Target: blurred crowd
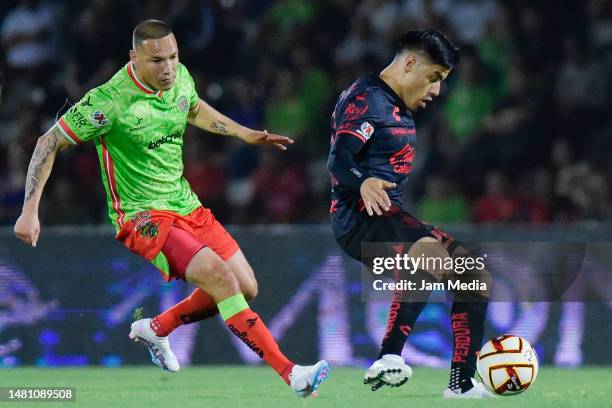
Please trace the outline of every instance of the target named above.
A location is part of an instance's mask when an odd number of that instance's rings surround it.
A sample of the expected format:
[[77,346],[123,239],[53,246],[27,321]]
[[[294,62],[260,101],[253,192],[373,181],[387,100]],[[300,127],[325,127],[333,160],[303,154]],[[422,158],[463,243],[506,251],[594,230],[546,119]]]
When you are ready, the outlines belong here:
[[[181,61],[191,70],[201,97],[232,118],[247,126],[289,135],[297,141],[286,153],[252,146],[189,127],[185,135],[185,175],[200,198],[224,223],[326,223],[329,205],[329,177],[326,166],[330,134],[330,116],[338,94],[360,75],[379,71],[392,59],[394,40],[409,28],[432,27],[444,32],[462,49],[460,63],[443,87],[442,96],[425,111],[416,113],[418,145],[414,172],[405,186],[413,212],[428,222],[510,222],[537,223],[606,220],[612,219],[612,49],[612,0],[565,1],[562,7],[557,1],[449,0],[146,0],[56,0],[3,0],[0,4],[1,67],[4,77],[0,110],[0,224],[12,224],[20,212],[28,162],[37,140],[69,106],[91,88],[103,83],[128,61],[132,27],[143,18],[159,18],[173,26],[179,43]],[[90,143],[60,153],[42,200],[41,219],[44,224],[107,224],[106,201],[94,146]]]

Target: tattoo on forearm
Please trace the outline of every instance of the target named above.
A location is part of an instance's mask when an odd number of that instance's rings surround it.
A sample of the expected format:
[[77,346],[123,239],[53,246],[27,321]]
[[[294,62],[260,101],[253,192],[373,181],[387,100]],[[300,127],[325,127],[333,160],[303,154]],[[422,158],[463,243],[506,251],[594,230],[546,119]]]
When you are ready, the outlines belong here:
[[35,195],[41,183],[44,168],[49,159],[55,152],[58,146],[58,142],[62,136],[59,130],[54,127],[46,136],[40,139],[36,146],[28,168],[26,183],[25,202],[30,201]]
[[221,121],[213,121],[210,125],[210,129],[215,133],[226,135],[237,136],[238,134],[237,132],[231,133],[229,132],[227,128],[227,124]]
[[227,124],[221,121],[213,121],[210,125],[211,130],[214,132],[224,134],[228,134],[227,128]]

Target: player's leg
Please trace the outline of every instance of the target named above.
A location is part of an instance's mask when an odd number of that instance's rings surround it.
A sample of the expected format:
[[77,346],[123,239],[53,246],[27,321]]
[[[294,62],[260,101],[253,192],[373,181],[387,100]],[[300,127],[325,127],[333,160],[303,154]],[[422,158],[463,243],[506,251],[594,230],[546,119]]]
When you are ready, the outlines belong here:
[[[408,213],[396,209],[378,217],[368,217],[364,214],[350,236],[337,241],[349,255],[367,264],[372,257],[379,257],[380,253],[361,253],[361,242],[406,242],[406,247],[401,249],[401,253],[408,249],[408,256],[415,257],[425,256],[430,258],[447,256],[446,248],[451,238],[445,235],[440,238],[431,234],[432,227],[426,225]],[[410,377],[412,370],[405,363],[401,354],[407,338],[412,331],[415,323],[425,306],[429,296],[429,291],[422,290],[416,296],[413,292],[399,291],[394,294],[390,307],[386,331],[382,342],[378,360],[366,371],[364,382],[375,390],[384,385],[397,386],[404,384]],[[411,276],[392,276],[397,280],[401,279],[439,281],[442,272],[437,270],[430,271],[421,269]],[[395,254],[384,254],[389,257]]]
[[[430,290],[419,290],[417,294],[407,291],[396,291],[393,296],[392,302],[390,306],[386,332],[382,341],[378,359],[368,369],[364,377],[364,383],[370,385],[372,390],[375,391],[384,385],[395,387],[401,386],[408,381],[412,374],[412,370],[405,362],[401,356],[406,340],[411,333],[418,318],[425,307],[430,294]],[[412,244],[407,255],[414,258],[423,256],[431,258],[443,256],[447,253],[437,240],[431,237],[422,237]],[[424,281],[437,282],[442,272],[438,270],[419,269],[412,275],[404,271],[398,271],[395,280],[410,280],[416,282]],[[398,236],[388,242],[399,241]]]
[[[400,356],[409,335],[413,330],[417,320],[427,303],[431,290],[419,290],[418,292],[400,291],[395,292],[393,298],[388,319],[387,329],[381,345],[379,357],[390,354]],[[408,256],[412,258],[422,257],[431,259],[448,257],[446,249],[436,238],[425,236],[416,240],[409,249]],[[418,282],[422,281],[437,282],[443,274],[442,270],[423,268],[411,275],[409,271],[401,271],[396,278],[396,280],[406,279]],[[396,235],[394,240],[398,242],[411,242],[404,239],[415,239],[411,231],[409,236]]]
[[327,377],[328,366],[326,362],[322,361],[313,366],[305,367],[297,366],[282,353],[275,340],[262,320],[255,312],[251,310],[242,293],[236,277],[229,264],[209,248],[202,248],[190,261],[185,273],[185,279],[202,289],[214,299],[221,315],[230,330],[269,365],[301,396],[307,396],[318,390],[321,381]]
[[[455,274],[453,278],[465,282],[477,280],[487,285],[485,290],[467,293],[455,293],[451,313],[451,322],[454,340],[449,383],[449,387],[442,395],[447,398],[489,398],[494,396],[474,380],[476,369],[477,354],[482,344],[486,314],[491,285],[491,277],[487,269],[471,269],[459,274]],[[454,258],[472,258],[473,256],[464,246],[459,246],[450,254]]]
[[[247,301],[254,299],[257,294],[257,282],[252,269],[246,260],[236,241],[228,234],[221,224],[217,222],[207,210],[203,210],[196,213],[203,213],[210,217],[209,223],[202,222],[193,229],[186,227],[189,231],[173,227],[162,251],[167,257],[175,275],[183,280],[187,263],[203,246],[209,247],[227,261],[238,280],[239,286]],[[166,336],[183,324],[188,324],[203,320],[218,314],[218,308],[212,297],[200,288],[196,288],[190,296],[160,314],[153,319],[151,324],[158,336]]]

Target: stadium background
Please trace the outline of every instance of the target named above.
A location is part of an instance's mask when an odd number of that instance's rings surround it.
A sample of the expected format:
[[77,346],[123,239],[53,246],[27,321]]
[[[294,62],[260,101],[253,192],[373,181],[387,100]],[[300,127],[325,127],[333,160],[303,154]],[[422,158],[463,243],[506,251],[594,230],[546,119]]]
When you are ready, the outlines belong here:
[[[254,307],[269,323],[289,355],[303,361],[322,356],[337,364],[364,365],[373,357],[386,317],[386,304],[360,301],[358,266],[339,253],[327,224],[329,182],[325,166],[329,137],[329,116],[338,93],[358,75],[381,69],[392,55],[392,38],[410,27],[435,27],[447,33],[463,49],[461,63],[443,88],[443,95],[424,112],[416,113],[419,138],[417,161],[408,188],[415,213],[468,239],[557,241],[568,240],[611,242],[612,123],[609,113],[612,91],[612,1],[552,2],[458,0],[336,1],[190,1],[45,1],[25,0],[0,3],[3,85],[0,112],[0,225],[5,226],[0,233],[0,366],[35,365],[41,366],[101,364],[109,366],[146,363],[144,351],[127,343],[125,335],[134,309],[142,305],[150,315],[189,292],[185,285],[165,285],[154,270],[112,240],[94,147],[89,144],[60,153],[41,203],[42,235],[38,249],[26,248],[12,237],[11,228],[21,209],[27,164],[37,138],[52,124],[58,114],[90,88],[103,82],[127,61],[132,26],[143,18],[161,18],[175,28],[183,61],[195,77],[200,96],[242,124],[293,136],[297,142],[286,154],[248,146],[189,128],[185,135],[185,175],[203,202],[235,233],[258,274],[261,290]],[[508,303],[491,308],[487,336],[509,329],[533,340],[545,363],[574,367],[583,364],[612,364],[606,340],[612,333],[610,282],[601,282],[604,291],[587,303]],[[198,364],[256,362],[215,320],[179,329],[172,340],[183,362]],[[446,303],[428,306],[406,356],[419,364],[438,366],[446,363],[451,344]]]

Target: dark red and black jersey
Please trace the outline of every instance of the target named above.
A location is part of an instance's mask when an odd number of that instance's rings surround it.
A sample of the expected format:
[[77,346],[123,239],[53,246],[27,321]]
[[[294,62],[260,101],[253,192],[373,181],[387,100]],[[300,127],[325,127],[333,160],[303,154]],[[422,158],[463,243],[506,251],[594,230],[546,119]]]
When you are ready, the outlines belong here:
[[401,206],[403,191],[399,184],[412,172],[415,149],[416,131],[414,121],[410,112],[396,93],[377,75],[373,74],[359,78],[347,89],[341,95],[335,107],[332,117],[332,129],[331,146],[328,162],[328,168],[331,174],[332,194],[331,216],[336,237],[341,237],[348,233],[355,220],[353,213],[364,210],[359,191],[361,183],[370,176],[395,183],[398,187],[386,191],[394,205]]

